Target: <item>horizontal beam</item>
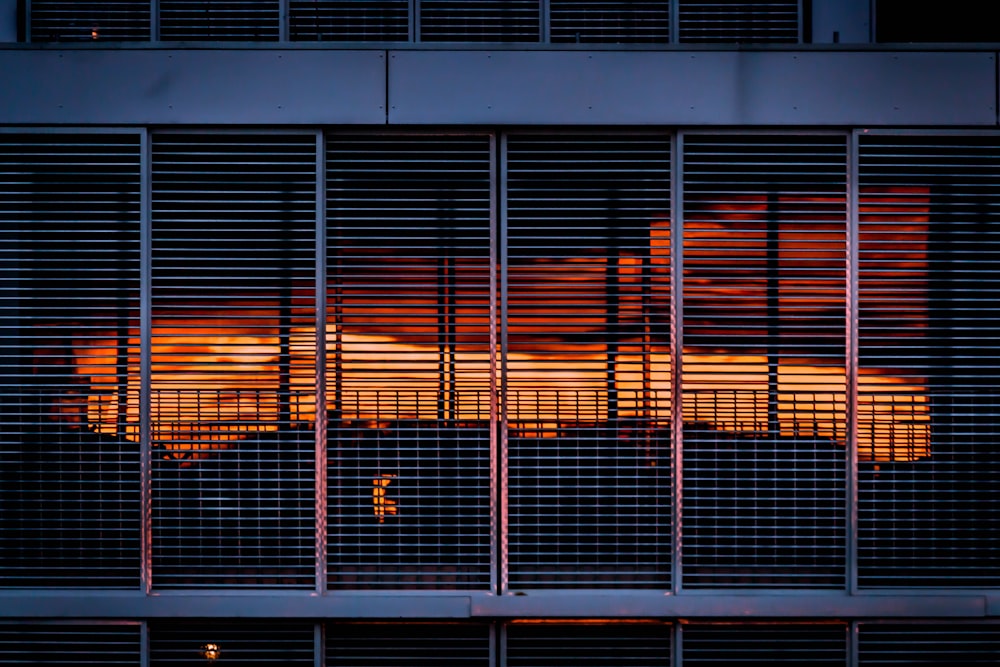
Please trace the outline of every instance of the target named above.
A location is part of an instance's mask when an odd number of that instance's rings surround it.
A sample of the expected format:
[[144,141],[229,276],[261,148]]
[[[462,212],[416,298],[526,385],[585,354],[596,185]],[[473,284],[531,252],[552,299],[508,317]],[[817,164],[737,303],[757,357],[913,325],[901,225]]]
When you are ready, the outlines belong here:
[[504,50],[221,48],[67,48],[0,45],[0,87],[6,94],[0,109],[0,125],[311,125],[601,125],[837,127],[993,127],[997,126],[995,51],[777,50]]
[[0,618],[90,618],[133,619],[189,617],[224,618],[398,619],[589,618],[814,618],[818,619],[903,618],[983,618],[1000,614],[996,598],[978,593],[878,594],[851,596],[840,593],[745,593],[669,595],[655,592],[533,592],[522,595],[454,594],[380,594],[342,593],[323,596],[302,592],[163,593],[146,596],[139,593],[92,592],[38,592],[20,591],[0,593]]

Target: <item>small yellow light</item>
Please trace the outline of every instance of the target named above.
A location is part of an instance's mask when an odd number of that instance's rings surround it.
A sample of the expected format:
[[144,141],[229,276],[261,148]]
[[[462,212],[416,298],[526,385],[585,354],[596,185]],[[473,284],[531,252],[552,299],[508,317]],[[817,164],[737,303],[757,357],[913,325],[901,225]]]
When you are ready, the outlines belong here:
[[210,664],[220,657],[221,651],[220,647],[216,644],[212,643],[208,643],[201,647],[201,654]]
[[92,40],[98,40],[99,38],[99,29],[97,26],[93,26],[91,32],[91,36]]

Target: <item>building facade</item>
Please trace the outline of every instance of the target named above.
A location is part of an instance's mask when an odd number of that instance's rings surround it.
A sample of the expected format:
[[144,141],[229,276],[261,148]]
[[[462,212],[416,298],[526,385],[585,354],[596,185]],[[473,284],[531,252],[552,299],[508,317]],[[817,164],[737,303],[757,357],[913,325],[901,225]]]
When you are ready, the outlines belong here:
[[940,26],[893,2],[567,2],[560,0],[304,0],[60,2],[0,2],[0,649],[0,664],[456,664],[469,665],[996,664],[1000,656],[1000,389],[1000,231],[997,41],[961,1]]

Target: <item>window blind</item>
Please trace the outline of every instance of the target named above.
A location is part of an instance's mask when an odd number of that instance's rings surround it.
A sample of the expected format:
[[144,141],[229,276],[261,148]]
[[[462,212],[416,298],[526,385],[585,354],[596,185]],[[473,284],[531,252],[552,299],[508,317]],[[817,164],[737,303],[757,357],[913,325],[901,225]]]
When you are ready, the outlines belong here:
[[153,313],[151,403],[153,451],[153,564],[155,586],[310,586],[314,575],[314,546],[315,286],[316,137],[312,135],[163,133],[154,137],[152,159],[152,305]]
[[506,144],[506,234],[502,251],[507,257],[504,403],[508,428],[508,536],[511,587],[666,586],[670,576],[669,250],[669,197],[670,144],[666,136],[509,135]]
[[279,37],[279,23],[280,5],[279,0],[245,0],[231,1],[215,0],[208,2],[197,0],[158,0],[160,40],[169,41],[277,41]]
[[25,134],[0,134],[0,414],[2,473],[0,496],[0,586],[127,587],[138,585],[140,512],[139,499],[138,386],[139,266],[139,139],[137,134]]
[[291,0],[289,6],[290,35],[293,41],[340,41],[357,42],[380,41],[407,41],[409,37],[409,0]]
[[679,41],[683,43],[796,43],[800,41],[800,0],[775,0],[747,2],[743,0],[677,0]]

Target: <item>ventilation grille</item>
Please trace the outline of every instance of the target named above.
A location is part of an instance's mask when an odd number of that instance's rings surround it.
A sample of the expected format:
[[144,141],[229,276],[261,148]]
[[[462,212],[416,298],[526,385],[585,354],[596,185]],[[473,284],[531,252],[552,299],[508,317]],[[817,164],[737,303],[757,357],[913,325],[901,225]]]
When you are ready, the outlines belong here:
[[741,0],[678,0],[678,13],[679,41],[685,43],[796,43],[800,41],[799,0],[776,0],[757,2],[748,2]]
[[291,39],[301,41],[407,41],[409,37],[409,0],[291,0],[289,10]]
[[34,623],[30,624],[16,623],[9,624],[3,623],[0,627],[0,665],[45,665],[75,667],[86,664],[117,665],[140,665],[140,626],[136,624],[99,624]]
[[328,307],[329,495],[329,582],[332,587],[468,588],[489,585],[490,473],[490,138],[486,136],[331,136],[328,153]]
[[138,416],[139,142],[137,135],[22,135],[0,134],[0,328],[5,344],[0,350],[0,451],[2,475],[0,482],[0,586],[133,586],[138,584],[139,548],[139,447],[134,426]]
[[152,306],[153,312],[151,413],[154,454],[154,582],[156,586],[312,585],[314,531],[315,301],[315,189],[316,139],[311,135],[163,135],[156,137],[153,148]]
[[1000,296],[1000,176],[995,168],[1000,142],[994,137],[951,136],[862,136],[860,151],[860,234],[859,429],[864,446],[859,450],[859,580],[864,586],[965,585],[992,586],[1000,584],[1000,556],[993,537],[1000,532],[1000,498],[995,481],[1000,475],[1000,389],[1000,313],[995,306]]
[[540,38],[539,0],[416,0],[420,7],[420,40],[427,42],[440,42],[444,41],[493,43],[498,42],[538,42]]
[[160,39],[167,41],[277,41],[279,37],[279,0],[245,0],[234,2],[215,0],[208,2],[200,0],[159,0]]
[[[186,665],[202,667],[207,664],[252,665],[256,667],[313,667],[315,663],[315,635],[313,624],[269,621],[265,624],[251,621],[224,622],[204,621],[175,623],[169,622],[150,622],[150,667],[181,667]],[[208,660],[207,651],[215,651],[215,660]]]
[[30,5],[31,42],[131,41],[150,40],[150,0],[112,0],[103,2],[32,0]]
[[845,524],[845,383],[846,147],[844,137],[710,136],[685,136],[684,191],[684,264],[684,584],[691,587],[732,586],[838,587],[844,585]]
[[491,666],[490,635],[491,628],[487,625],[410,623],[401,624],[387,623],[330,624],[326,630],[326,667],[360,667],[376,665],[380,667],[407,667],[417,664],[471,667],[487,667]]
[[670,546],[669,337],[669,189],[670,149],[667,137],[649,136],[513,136],[507,141],[507,329],[505,406],[509,430],[509,520],[510,582],[512,587],[668,586]]
[[690,667],[730,667],[735,664],[748,667],[811,667],[825,665],[843,667],[847,662],[847,627],[839,624],[818,625],[741,624],[723,625],[682,625],[683,665]]
[[932,624],[860,624],[858,644],[859,666],[864,667],[893,666],[903,664],[918,665],[930,667],[950,667],[954,665],[975,666],[992,666],[1000,664],[1000,627],[995,624],[976,624],[958,625],[936,622]]
[[632,667],[668,667],[671,663],[671,628],[668,624],[646,623],[640,625],[621,623],[598,624],[592,623],[581,624],[523,623],[514,622],[506,627],[506,667],[576,667],[615,667],[626,664]]
[[550,41],[554,43],[666,43],[670,42],[669,17],[669,4],[660,0],[634,2],[621,0],[550,0]]

